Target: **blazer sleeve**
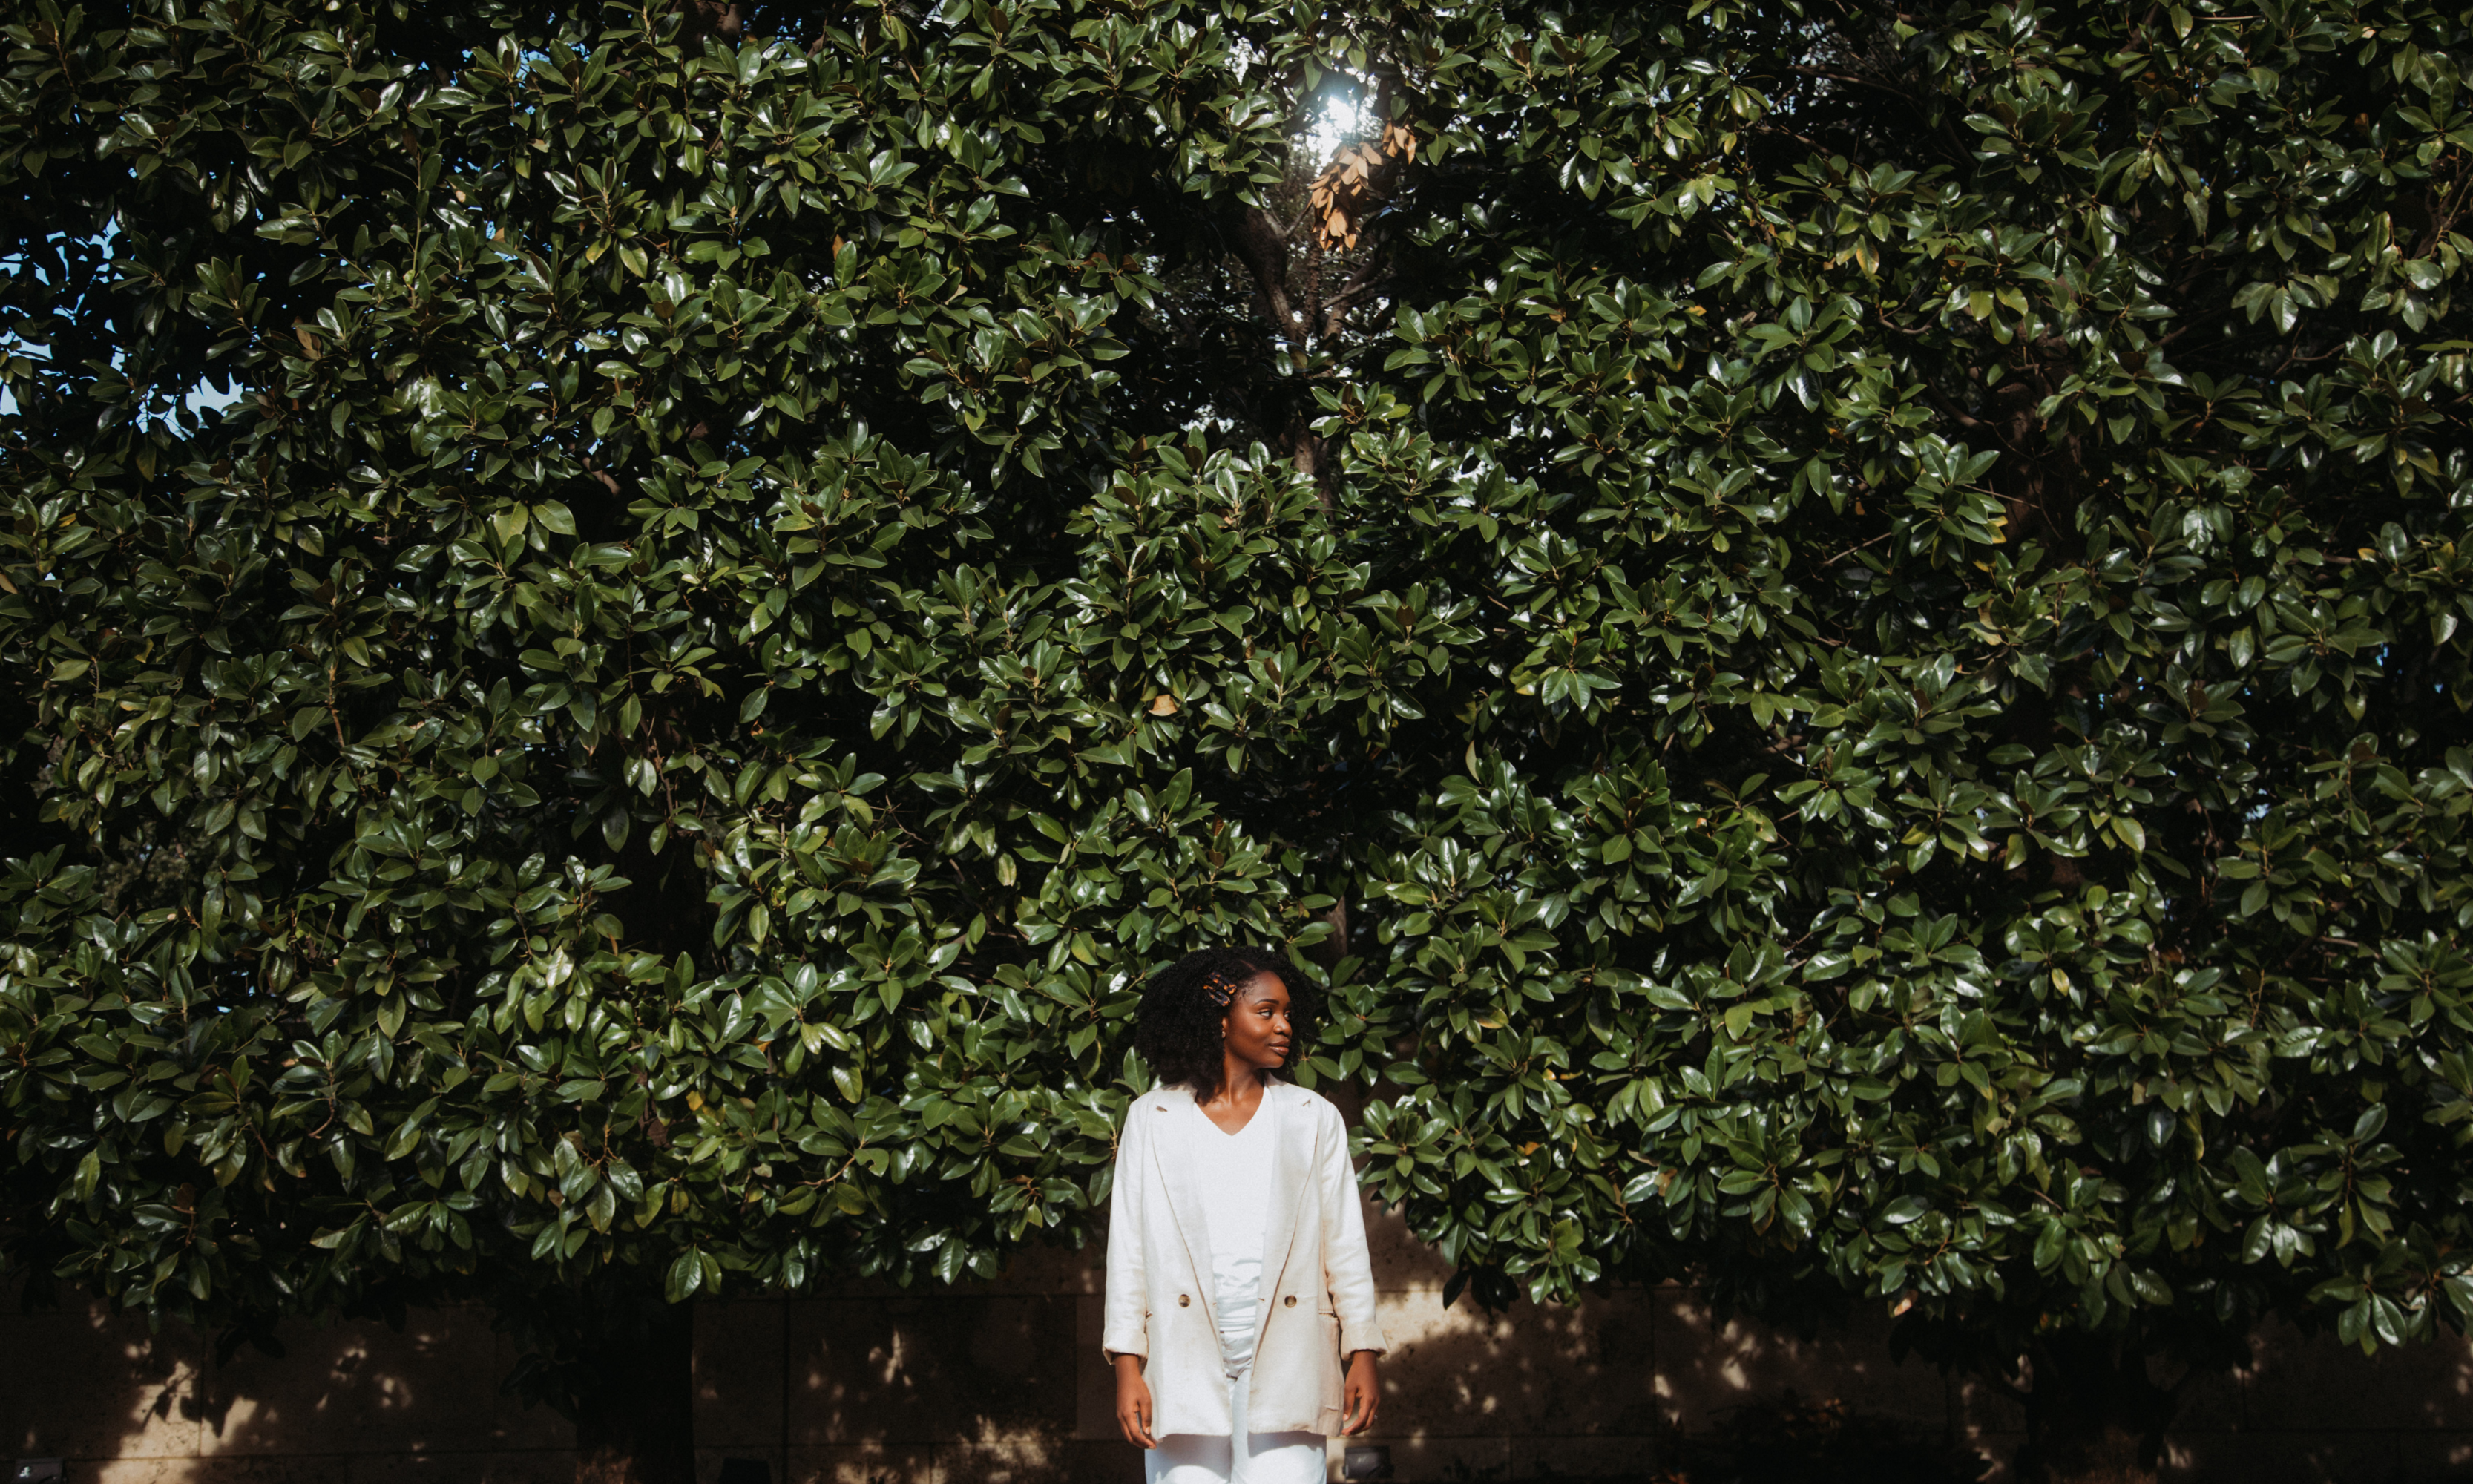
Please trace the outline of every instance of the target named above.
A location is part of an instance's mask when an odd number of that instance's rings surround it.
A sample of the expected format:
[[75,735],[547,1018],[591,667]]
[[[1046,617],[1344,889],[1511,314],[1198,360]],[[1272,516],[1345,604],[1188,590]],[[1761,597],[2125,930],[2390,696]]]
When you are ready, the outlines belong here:
[[1365,1350],[1381,1354],[1388,1349],[1379,1319],[1360,1194],[1349,1157],[1347,1131],[1337,1110],[1326,1102],[1322,1106],[1326,1126],[1321,1140],[1321,1206],[1326,1214],[1323,1226],[1323,1259],[1325,1278],[1341,1327],[1340,1349],[1343,1355]]
[[1152,1164],[1147,1146],[1150,1120],[1135,1116],[1142,1102],[1138,1097],[1130,1103],[1118,1141],[1112,1187],[1104,1300],[1103,1351],[1111,1359],[1121,1354],[1147,1357],[1148,1277],[1146,1270],[1144,1218],[1148,1182]]

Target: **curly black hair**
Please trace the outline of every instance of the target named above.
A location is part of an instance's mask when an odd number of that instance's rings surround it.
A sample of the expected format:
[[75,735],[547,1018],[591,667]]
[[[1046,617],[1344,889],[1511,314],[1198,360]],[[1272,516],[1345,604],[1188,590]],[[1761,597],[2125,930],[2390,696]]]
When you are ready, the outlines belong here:
[[1288,1065],[1302,1055],[1324,1010],[1324,993],[1275,948],[1232,946],[1196,949],[1156,972],[1144,988],[1137,1017],[1136,1046],[1164,1086],[1188,1088],[1203,1102],[1218,1094],[1224,1065],[1221,1023],[1227,1002],[1217,996],[1266,971],[1280,977],[1289,993],[1292,1035]]

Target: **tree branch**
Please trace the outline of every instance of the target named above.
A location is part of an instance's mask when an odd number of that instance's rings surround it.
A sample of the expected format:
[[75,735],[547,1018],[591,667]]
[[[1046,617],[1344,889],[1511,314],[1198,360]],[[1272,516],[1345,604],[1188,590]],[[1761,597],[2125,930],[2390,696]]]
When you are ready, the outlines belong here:
[[1231,235],[1235,251],[1253,277],[1261,308],[1280,334],[1292,343],[1303,343],[1309,327],[1297,317],[1289,299],[1286,283],[1288,246],[1268,213],[1258,207],[1247,207],[1236,218]]
[[1340,333],[1349,312],[1390,284],[1388,242],[1379,245],[1324,306],[1320,333],[1327,338]]

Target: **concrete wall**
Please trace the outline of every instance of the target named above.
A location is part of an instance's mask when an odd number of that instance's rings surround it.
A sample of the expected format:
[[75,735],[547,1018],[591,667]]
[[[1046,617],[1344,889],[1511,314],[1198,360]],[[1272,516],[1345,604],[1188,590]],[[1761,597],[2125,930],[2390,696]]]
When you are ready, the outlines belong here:
[[[571,1431],[552,1414],[517,1407],[496,1389],[516,1356],[476,1311],[421,1312],[398,1334],[379,1326],[288,1326],[284,1359],[248,1352],[218,1369],[206,1337],[89,1312],[15,1313],[0,1313],[0,1458],[64,1455],[75,1484],[396,1484],[412,1481],[565,1482]],[[1026,1256],[1001,1281],[929,1294],[867,1289],[807,1300],[724,1302],[701,1306],[696,1329],[701,1477],[712,1479],[728,1456],[762,1460],[788,1484],[1040,1484],[1140,1479],[1137,1453],[1115,1437],[1110,1379],[1097,1352],[1100,1284],[1095,1253]],[[1522,1306],[1501,1317],[1441,1304],[1443,1267],[1380,1214],[1372,1218],[1384,1321],[1393,1342],[1380,1436],[1402,1481],[1647,1475],[1676,1431],[1717,1427],[1729,1408],[1790,1389],[1981,1450],[1999,1480],[2021,1424],[2013,1402],[1918,1365],[1892,1365],[1878,1328],[1808,1342],[1740,1323],[1719,1328],[1689,1289],[1635,1290],[1563,1309]],[[2378,1355],[2270,1336],[2243,1375],[2195,1387],[2174,1435],[2173,1478],[2381,1484],[2461,1476],[2473,1469],[2473,1357],[2460,1342]]]

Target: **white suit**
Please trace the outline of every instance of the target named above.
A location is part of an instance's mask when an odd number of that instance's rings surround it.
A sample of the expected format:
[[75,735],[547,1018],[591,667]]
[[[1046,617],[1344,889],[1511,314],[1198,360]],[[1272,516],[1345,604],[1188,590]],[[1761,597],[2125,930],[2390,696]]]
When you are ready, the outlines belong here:
[[1189,1090],[1161,1088],[1135,1100],[1120,1137],[1112,1199],[1103,1346],[1109,1355],[1141,1355],[1154,1404],[1153,1434],[1229,1438],[1236,1402],[1242,1406],[1251,1432],[1336,1434],[1344,1422],[1343,1354],[1384,1351],[1360,1206],[1341,1116],[1327,1099],[1273,1077],[1255,1116],[1275,1119],[1271,1206],[1266,1215],[1253,1361],[1233,1399],[1211,1297],[1212,1248],[1204,1219],[1192,1131],[1200,1115]]

